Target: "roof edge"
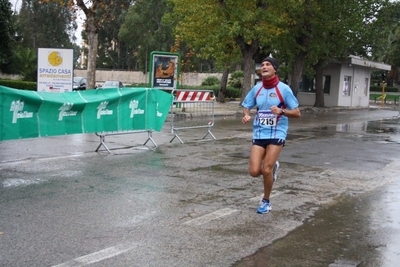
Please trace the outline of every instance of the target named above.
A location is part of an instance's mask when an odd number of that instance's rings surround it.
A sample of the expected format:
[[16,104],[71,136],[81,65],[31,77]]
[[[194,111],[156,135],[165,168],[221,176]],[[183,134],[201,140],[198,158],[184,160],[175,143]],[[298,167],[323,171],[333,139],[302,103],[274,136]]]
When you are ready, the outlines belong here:
[[363,59],[360,57],[352,55],[349,56],[350,61],[349,63],[354,65],[361,66],[362,66],[379,70],[383,70],[390,71],[391,69],[391,65],[386,64],[382,62],[382,63]]

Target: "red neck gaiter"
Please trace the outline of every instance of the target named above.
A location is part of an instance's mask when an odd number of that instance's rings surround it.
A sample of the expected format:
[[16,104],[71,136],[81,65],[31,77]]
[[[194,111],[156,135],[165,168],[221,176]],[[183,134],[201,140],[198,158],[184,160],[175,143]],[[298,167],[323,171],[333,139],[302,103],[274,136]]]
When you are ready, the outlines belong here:
[[276,74],[273,78],[267,79],[262,79],[263,86],[266,90],[267,89],[273,88],[277,86],[279,82],[280,81],[278,76]]

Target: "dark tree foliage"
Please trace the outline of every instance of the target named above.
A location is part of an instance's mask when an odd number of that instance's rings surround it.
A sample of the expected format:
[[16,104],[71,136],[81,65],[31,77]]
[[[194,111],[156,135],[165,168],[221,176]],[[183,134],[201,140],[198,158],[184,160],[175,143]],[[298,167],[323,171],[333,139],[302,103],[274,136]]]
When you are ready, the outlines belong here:
[[7,0],[0,0],[0,41],[1,39],[0,46],[0,71],[7,73],[11,73],[15,72],[15,64],[13,64],[14,60],[13,52],[13,48],[15,44],[14,34],[14,30],[12,17],[13,13],[11,9],[11,3]]
[[126,57],[133,61],[133,58],[139,62],[140,69],[144,71],[148,71],[148,66],[149,54],[153,51],[164,51],[169,52],[174,43],[175,39],[172,33],[172,26],[165,23],[162,18],[166,12],[170,11],[170,7],[168,7],[165,0],[142,0],[137,2],[129,8],[126,18],[119,32],[119,38],[126,44]]
[[[112,9],[107,10],[108,14],[107,18],[103,23],[100,28],[98,32],[98,38],[99,42],[98,47],[98,53],[96,65],[98,68],[115,69],[129,69],[128,61],[129,63],[129,57],[127,57],[127,48],[126,44],[119,39],[118,34],[119,30],[125,19],[127,12],[128,8],[120,8],[120,6],[129,6],[131,0],[118,0],[119,5],[114,5]],[[101,7],[95,15],[100,17],[104,16],[105,12]]]
[[24,47],[33,49],[50,47],[59,48],[72,48],[72,44],[71,39],[74,39],[74,32],[77,27],[74,21],[70,10],[66,7],[57,2],[45,2],[38,0],[23,0],[17,23],[17,34],[21,40],[20,44]]

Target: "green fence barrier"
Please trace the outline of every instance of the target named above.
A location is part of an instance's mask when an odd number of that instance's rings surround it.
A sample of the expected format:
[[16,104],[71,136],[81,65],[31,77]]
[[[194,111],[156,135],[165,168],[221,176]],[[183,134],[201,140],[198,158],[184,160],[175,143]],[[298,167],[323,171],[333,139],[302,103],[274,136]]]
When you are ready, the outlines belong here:
[[59,93],[27,91],[0,86],[0,141],[5,140],[84,133],[109,132],[137,130],[152,131],[160,131],[168,115],[173,99],[173,95],[154,88],[138,88],[104,89]]

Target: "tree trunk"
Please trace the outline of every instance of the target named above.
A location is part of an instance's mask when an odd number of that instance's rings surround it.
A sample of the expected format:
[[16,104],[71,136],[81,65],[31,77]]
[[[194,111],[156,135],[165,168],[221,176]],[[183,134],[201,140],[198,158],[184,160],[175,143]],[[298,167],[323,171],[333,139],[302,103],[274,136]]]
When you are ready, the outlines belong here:
[[314,68],[316,72],[316,76],[315,81],[316,91],[315,102],[314,106],[317,107],[324,107],[324,92],[323,73],[323,68],[321,63],[319,62],[318,64],[314,66]]
[[88,39],[88,52],[87,73],[87,89],[93,89],[97,86],[95,86],[96,76],[95,78],[96,70],[96,60],[98,48],[98,34],[95,23],[94,16],[94,15],[90,16],[87,16],[86,23],[86,31]]
[[255,72],[255,70],[253,62],[253,58],[259,48],[259,41],[257,40],[253,40],[250,45],[244,41],[242,37],[236,37],[236,42],[240,47],[243,56],[244,62],[244,73],[243,86],[242,91],[241,102],[243,101],[245,97],[252,87],[253,83],[252,82],[252,76]]
[[221,79],[220,89],[218,93],[218,95],[217,102],[224,103],[225,101],[226,92],[228,80],[229,72],[230,70],[228,66],[223,72]]
[[397,84],[398,84],[398,69],[397,67],[392,65],[391,68],[391,69],[387,76],[387,81],[388,79],[387,85],[389,86],[393,86]]
[[246,49],[243,54],[244,60],[244,75],[242,92],[241,101],[242,102],[252,87],[252,76],[255,72],[255,70],[253,62],[253,58],[254,54],[251,50],[247,49]]
[[291,70],[291,74],[289,78],[289,85],[293,92],[295,96],[297,96],[298,90],[299,85],[302,77],[303,72],[303,68],[305,59],[305,55],[306,54],[302,53],[295,59],[295,61],[292,66]]

